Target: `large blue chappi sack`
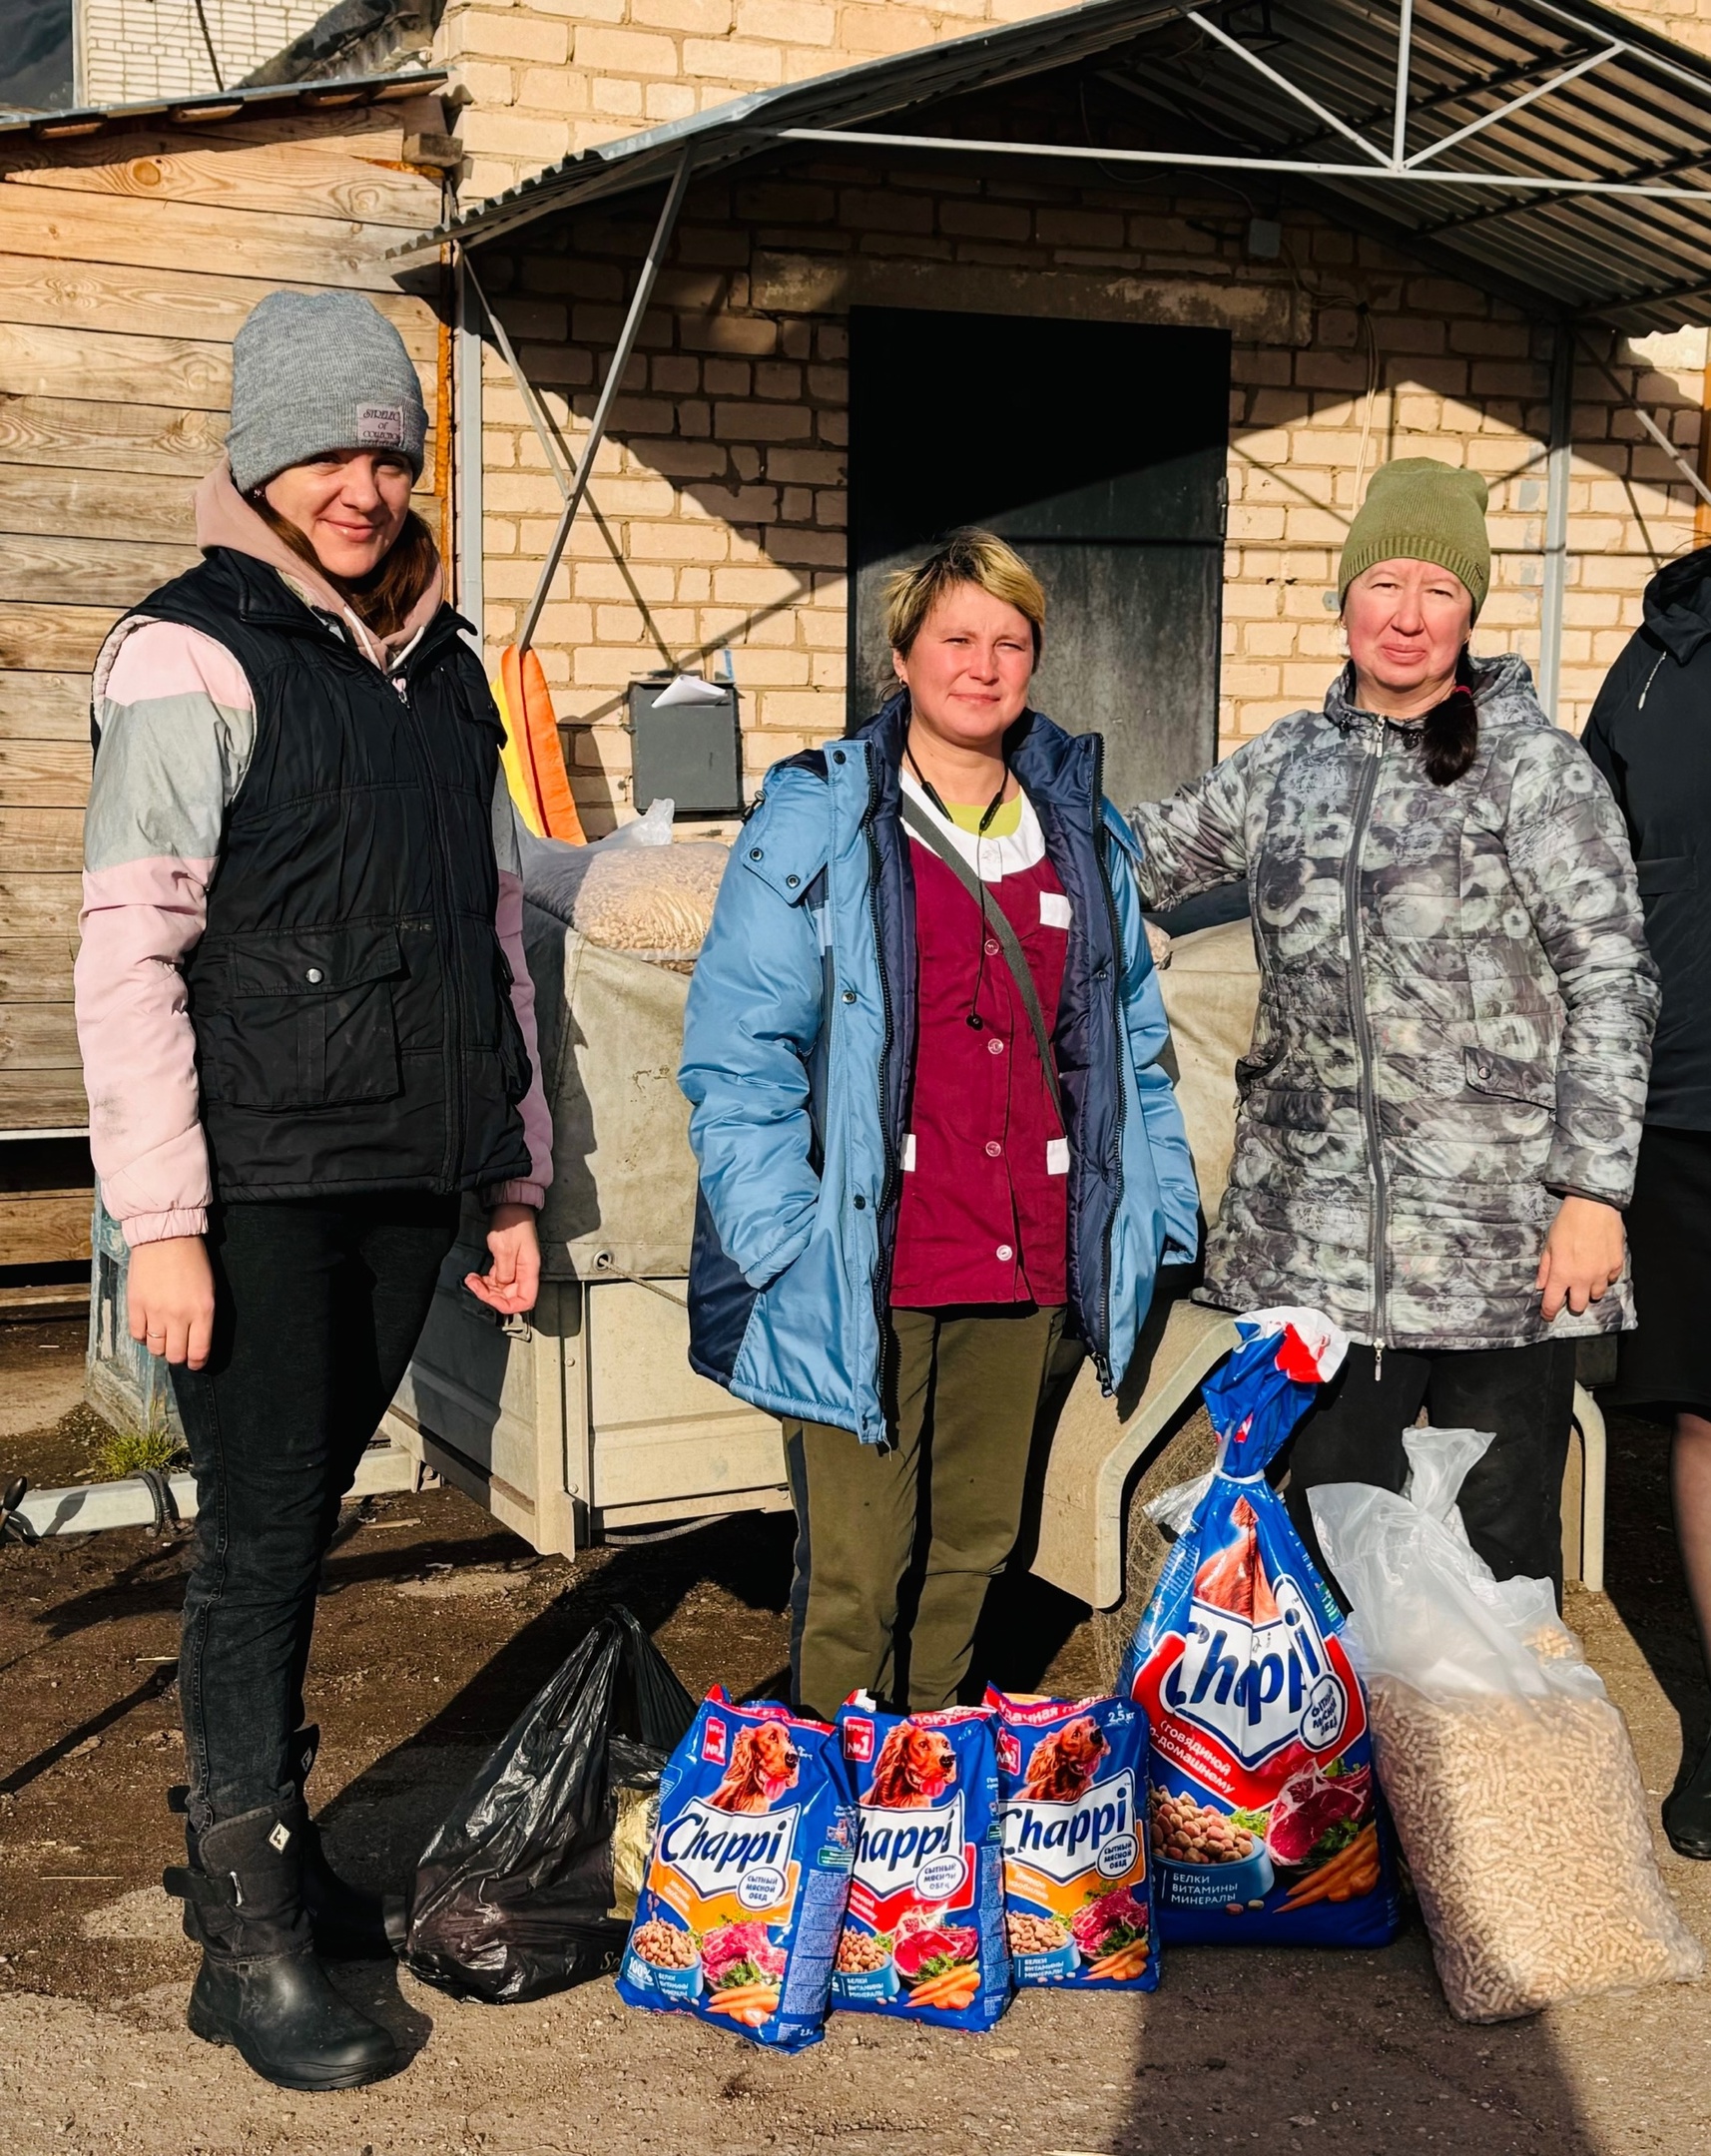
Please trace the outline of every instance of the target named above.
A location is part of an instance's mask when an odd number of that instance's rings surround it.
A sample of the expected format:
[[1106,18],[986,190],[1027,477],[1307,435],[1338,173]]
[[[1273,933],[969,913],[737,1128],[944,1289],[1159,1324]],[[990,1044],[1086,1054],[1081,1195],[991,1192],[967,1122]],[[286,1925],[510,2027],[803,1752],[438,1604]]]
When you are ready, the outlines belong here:
[[1285,1309],[1248,1314],[1238,1321],[1243,1343],[1202,1388],[1220,1445],[1210,1483],[1170,1555],[1125,1658],[1119,1690],[1144,1706],[1152,1733],[1148,1809],[1159,1931],[1164,1941],[1372,1946],[1390,1941],[1401,1920],[1390,1827],[1376,1782],[1366,1694],[1344,1642],[1342,1612],[1303,1546],[1265,1471],[1346,1353],[1345,1338],[1317,1312]]

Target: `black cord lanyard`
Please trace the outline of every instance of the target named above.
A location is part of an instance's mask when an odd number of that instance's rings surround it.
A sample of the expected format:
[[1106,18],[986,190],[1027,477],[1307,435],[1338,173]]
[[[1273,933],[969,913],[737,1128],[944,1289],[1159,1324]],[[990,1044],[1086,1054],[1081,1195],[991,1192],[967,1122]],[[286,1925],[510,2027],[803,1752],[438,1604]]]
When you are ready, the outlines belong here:
[[[964,1021],[971,1030],[981,1031],[985,1025],[976,1008],[983,989],[989,929],[993,924],[989,916],[984,881],[976,868],[974,878],[980,921],[975,980],[970,1006]],[[904,754],[924,795],[945,823],[955,827],[955,819],[921,770],[905,737]],[[1011,777],[1006,756],[1001,756],[1002,772],[999,787],[982,814],[975,835],[977,841],[984,838],[992,821],[1003,803]]]
[[[904,754],[926,798],[946,822],[954,824],[954,818],[934,788],[921,771],[909,744],[905,741]],[[999,787],[982,814],[974,836],[983,838],[1002,804],[1011,778],[1006,758],[1004,756]]]

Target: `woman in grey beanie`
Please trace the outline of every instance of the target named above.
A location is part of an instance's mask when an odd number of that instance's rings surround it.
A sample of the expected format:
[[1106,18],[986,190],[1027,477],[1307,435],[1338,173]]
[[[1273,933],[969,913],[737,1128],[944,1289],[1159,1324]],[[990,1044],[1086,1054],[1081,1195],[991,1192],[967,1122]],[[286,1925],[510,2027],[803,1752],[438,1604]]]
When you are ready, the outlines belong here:
[[458,1227],[464,1193],[488,1207],[489,1267],[463,1284],[502,1318],[532,1307],[540,1268],[534,1218],[550,1176],[550,1127],[538,1078],[515,846],[492,697],[448,605],[432,535],[409,506],[427,425],[414,370],[396,330],[360,295],[280,293],[263,300],[238,332],[228,459],[197,491],[201,565],[152,594],[109,638],[96,667],[97,756],[88,816],[78,1017],[101,1192],[130,1244],[130,1330],[168,1364],[198,1483],[199,1517],[179,1673],[187,1751],[187,1865],[165,1876],[203,1952],[189,2023],[279,2085],[310,2090],[358,2085],[395,2068],[394,2040],[328,1985],[319,1957],[388,1952],[387,1911],[330,1871],[302,1796],[319,1733],[304,1726],[302,1695],[320,1563],[357,1464],[413,1352]]

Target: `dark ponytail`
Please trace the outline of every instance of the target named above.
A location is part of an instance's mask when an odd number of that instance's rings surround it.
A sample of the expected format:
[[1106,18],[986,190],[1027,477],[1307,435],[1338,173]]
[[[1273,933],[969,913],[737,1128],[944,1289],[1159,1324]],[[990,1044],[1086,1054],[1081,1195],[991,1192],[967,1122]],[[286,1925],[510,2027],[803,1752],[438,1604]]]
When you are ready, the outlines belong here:
[[1467,651],[1463,646],[1456,668],[1456,687],[1420,722],[1420,744],[1424,773],[1435,787],[1446,787],[1461,778],[1471,766],[1477,749],[1478,721],[1473,691],[1474,677]]

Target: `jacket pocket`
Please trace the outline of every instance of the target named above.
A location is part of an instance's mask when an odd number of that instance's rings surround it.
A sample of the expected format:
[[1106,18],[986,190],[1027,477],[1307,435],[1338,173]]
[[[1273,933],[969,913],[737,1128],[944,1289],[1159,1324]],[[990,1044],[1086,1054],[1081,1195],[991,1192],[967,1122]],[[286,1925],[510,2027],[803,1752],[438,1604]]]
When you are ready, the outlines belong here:
[[1467,1046],[1463,1052],[1464,1081],[1470,1090],[1494,1098],[1520,1102],[1553,1111],[1557,1102],[1555,1070],[1536,1059],[1507,1056],[1481,1046]]
[[1268,1127],[1306,1132],[1323,1132],[1329,1125],[1333,1103],[1330,1090],[1317,1087],[1253,1086],[1242,1100],[1242,1112],[1250,1122]]
[[1642,898],[1697,888],[1697,858],[1690,853],[1641,859],[1636,864],[1639,894]]
[[261,1111],[302,1110],[396,1098],[401,1086],[392,983],[404,974],[398,933],[392,924],[356,923],[231,936],[199,954],[194,1002],[205,1092],[214,1100]]

